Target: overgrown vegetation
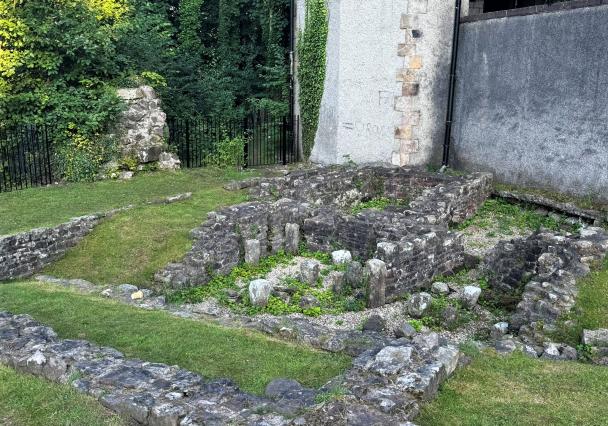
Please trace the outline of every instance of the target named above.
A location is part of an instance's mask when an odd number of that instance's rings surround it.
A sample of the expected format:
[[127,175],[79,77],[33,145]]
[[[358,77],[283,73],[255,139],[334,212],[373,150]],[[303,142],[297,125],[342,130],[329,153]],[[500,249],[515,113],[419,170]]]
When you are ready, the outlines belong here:
[[21,124],[52,124],[55,159],[56,176],[70,181],[92,180],[101,164],[110,160],[115,150],[107,136],[124,106],[117,96],[116,88],[146,84],[154,86],[162,97],[164,110],[171,115],[184,118],[202,114],[236,118],[261,107],[273,115],[284,114],[288,111],[289,87],[288,80],[289,0],[104,0],[0,0],[0,19],[2,23],[0,42],[0,128]]
[[357,214],[366,209],[383,210],[390,206],[407,206],[410,202],[407,200],[402,200],[392,199],[384,197],[380,197],[359,203],[355,205],[351,208],[351,212],[353,215]]
[[298,77],[300,85],[300,98],[303,154],[305,158],[310,157],[318,124],[321,101],[324,87],[326,60],[326,49],[328,30],[328,12],[325,0],[305,0],[306,7],[305,22],[305,29],[299,34],[298,45],[299,64],[298,71]]
[[493,237],[497,235],[507,236],[512,235],[517,231],[535,231],[541,228],[544,228],[555,231],[560,230],[575,231],[580,228],[580,224],[573,224],[567,221],[565,216],[539,213],[533,206],[525,204],[515,204],[499,198],[493,198],[485,201],[475,216],[458,225],[458,230],[465,230],[471,227],[475,227],[488,230],[488,236]]
[[7,310],[16,314],[25,313],[50,326],[63,338],[89,340],[101,345],[113,347],[123,352],[126,356],[174,365],[197,372],[208,378],[231,378],[244,390],[261,394],[268,382],[276,378],[292,378],[309,387],[318,387],[350,366],[350,357],[316,351],[267,338],[261,334],[245,330],[226,328],[209,323],[177,318],[165,312],[147,311],[98,297],[84,296],[64,289],[33,283],[8,283],[0,286],[0,310]]
[[579,345],[581,341],[582,331],[585,329],[591,330],[603,328],[608,328],[608,258],[603,263],[596,265],[593,271],[587,276],[577,281],[577,286],[579,290],[575,306],[571,312],[561,318],[558,325],[558,329],[552,336],[556,341],[565,342],[575,347]]
[[77,425],[87,425],[91,426],[104,425],[120,426],[128,423],[104,408],[92,398],[79,393],[68,385],[51,383],[43,379],[24,374],[20,374],[7,367],[0,365],[0,424],[5,425],[52,426]]
[[416,418],[416,423],[425,426],[478,425],[482,426],[511,425],[602,425],[608,417],[608,405],[604,404],[608,390],[608,368],[571,362],[555,362],[532,359],[520,353],[506,357],[488,353],[479,354],[469,351],[468,355],[473,357],[473,364],[460,370],[443,385],[437,399],[423,408],[420,416]]
[[[323,289],[322,284],[323,277],[332,271],[345,269],[344,265],[325,266],[317,283],[311,286],[293,277],[287,277],[283,279],[282,286],[289,295],[288,299],[271,295],[266,307],[257,307],[252,305],[249,298],[248,289],[249,282],[255,279],[263,278],[274,268],[287,265],[293,261],[294,256],[282,252],[263,258],[257,265],[243,264],[233,269],[227,276],[219,275],[214,276],[210,282],[202,286],[174,292],[168,295],[168,301],[175,303],[198,303],[209,298],[213,298],[224,305],[239,313],[250,315],[265,313],[276,315],[283,315],[298,313],[314,317],[323,314],[335,314],[350,311],[362,311],[365,307],[365,301],[354,297],[352,289],[345,287],[340,294],[336,294],[330,289]],[[300,307],[300,303],[305,296],[312,296],[319,302],[319,306],[307,307]],[[312,253],[304,251],[309,257],[327,261],[327,254],[318,252]]]

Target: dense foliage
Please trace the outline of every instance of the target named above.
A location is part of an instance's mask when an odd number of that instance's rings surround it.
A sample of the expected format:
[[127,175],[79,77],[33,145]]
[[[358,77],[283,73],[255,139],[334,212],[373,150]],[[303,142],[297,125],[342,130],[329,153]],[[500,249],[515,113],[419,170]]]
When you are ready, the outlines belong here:
[[312,150],[319,119],[320,106],[324,87],[326,59],[326,47],[328,31],[328,12],[325,0],[306,0],[305,28],[299,36],[298,45],[299,62],[298,73],[298,78],[301,87],[300,94],[302,140],[304,156],[308,158]]
[[289,0],[0,0],[0,127],[20,123],[55,123],[59,172],[70,180],[91,178],[100,164],[112,156],[113,148],[104,136],[124,106],[116,95],[116,88],[149,84],[159,90],[168,114],[184,117],[202,114],[238,116],[261,106],[275,113],[285,113],[288,108],[288,71],[287,60]]

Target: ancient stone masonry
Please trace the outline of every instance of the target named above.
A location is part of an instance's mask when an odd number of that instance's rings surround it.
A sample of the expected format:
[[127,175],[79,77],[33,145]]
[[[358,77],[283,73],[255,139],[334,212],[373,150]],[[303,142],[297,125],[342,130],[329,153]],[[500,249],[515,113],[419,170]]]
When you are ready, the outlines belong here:
[[127,103],[127,109],[122,115],[116,129],[120,142],[121,153],[123,157],[135,157],[140,164],[158,162],[160,169],[172,169],[179,168],[179,161],[175,155],[163,151],[166,147],[164,136],[164,131],[166,123],[166,116],[161,107],[161,101],[153,89],[147,86],[142,86],[134,89],[120,89],[117,95]]
[[[181,263],[170,265],[157,274],[157,280],[175,287],[205,284],[213,273],[225,274],[244,260],[252,240],[259,240],[261,256],[294,246],[290,239],[301,238],[309,249],[330,252],[338,248],[348,249],[360,260],[378,259],[386,264],[386,277],[381,278],[384,295],[376,294],[375,299],[390,302],[405,294],[430,284],[433,276],[453,272],[464,264],[464,250],[461,236],[447,229],[449,223],[462,221],[473,214],[478,206],[489,194],[491,179],[489,175],[474,175],[466,177],[450,177],[397,168],[367,167],[355,168],[321,169],[297,173],[280,178],[257,180],[251,189],[252,196],[264,200],[274,199],[279,194],[286,197],[277,201],[257,201],[228,208],[210,214],[207,222],[193,232],[195,242],[192,250]],[[398,200],[414,200],[407,205],[389,207],[383,211],[366,209],[354,215],[350,209],[353,205],[378,197],[386,197]],[[301,234],[287,233],[286,229],[299,229]]]
[[[454,372],[460,361],[460,354],[457,348],[441,341],[436,333],[419,334],[410,339],[393,340],[364,352],[354,360],[353,367],[318,390],[304,388],[294,380],[277,379],[267,385],[264,398],[242,392],[231,381],[223,379],[210,381],[178,367],[126,358],[115,349],[100,347],[85,341],[59,339],[53,330],[40,324],[27,315],[15,315],[0,312],[0,363],[56,382],[69,383],[78,390],[96,398],[105,406],[124,416],[135,424],[150,425],[181,425],[185,426],[206,425],[341,425],[406,424],[418,414],[420,403],[433,399],[441,383]],[[315,404],[316,396],[329,393],[338,388],[344,395],[325,403]]]
[[14,235],[0,237],[0,280],[19,278],[30,276],[52,262],[64,255],[67,250],[74,246],[88,234],[104,215],[91,215],[72,219],[68,222],[53,228],[41,228]]
[[549,357],[559,357],[561,352],[546,341],[546,334],[555,330],[558,321],[574,307],[577,294],[576,280],[590,272],[589,266],[592,262],[603,259],[608,251],[608,234],[603,229],[590,227],[581,230],[580,235],[561,235],[548,232],[538,232],[528,238],[501,242],[483,262],[480,270],[489,278],[490,290],[487,294],[514,310],[511,318],[510,329],[519,335],[524,344],[528,345],[528,352]]

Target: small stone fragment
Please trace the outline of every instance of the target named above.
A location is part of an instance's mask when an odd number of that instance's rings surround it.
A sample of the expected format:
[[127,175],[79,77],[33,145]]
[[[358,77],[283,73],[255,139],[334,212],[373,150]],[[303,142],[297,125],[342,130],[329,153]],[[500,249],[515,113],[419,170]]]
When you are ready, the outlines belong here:
[[443,282],[437,282],[433,283],[431,288],[431,292],[440,295],[446,295],[450,293],[450,290],[448,284]]
[[424,349],[432,350],[436,349],[439,345],[439,335],[434,332],[428,332],[426,333],[420,333],[415,335],[412,340],[415,343]]
[[405,322],[400,325],[399,325],[395,331],[395,336],[398,338],[412,338],[417,332],[415,328],[409,323]]
[[316,285],[320,272],[320,263],[315,260],[307,259],[301,263],[300,268],[300,275],[301,281],[307,284],[312,285]]
[[138,287],[130,284],[122,284],[117,287],[117,288],[120,293],[125,294],[131,294],[134,292],[138,291]]
[[332,260],[334,264],[345,264],[351,261],[352,260],[352,256],[350,251],[346,250],[339,250],[332,252]]
[[502,338],[502,336],[506,335],[508,331],[509,325],[508,323],[504,322],[499,322],[495,324],[494,324],[491,330],[491,337],[496,340],[498,340]]
[[432,300],[432,296],[425,292],[413,294],[407,303],[406,306],[407,313],[411,316],[415,318],[419,318],[423,317],[430,307]]
[[271,283],[267,280],[262,279],[258,279],[250,282],[249,287],[249,295],[252,306],[265,307],[267,304],[272,291],[272,287]]
[[464,307],[471,309],[476,305],[479,298],[481,294],[481,288],[474,286],[466,286],[463,290],[462,294],[460,299]]
[[131,294],[131,300],[140,300],[144,298],[144,293],[140,290]]
[[301,298],[299,305],[302,309],[309,309],[314,308],[320,306],[320,303],[317,298],[311,295],[306,295]]
[[367,331],[384,332],[386,325],[386,321],[379,315],[371,315],[363,324],[363,330]]

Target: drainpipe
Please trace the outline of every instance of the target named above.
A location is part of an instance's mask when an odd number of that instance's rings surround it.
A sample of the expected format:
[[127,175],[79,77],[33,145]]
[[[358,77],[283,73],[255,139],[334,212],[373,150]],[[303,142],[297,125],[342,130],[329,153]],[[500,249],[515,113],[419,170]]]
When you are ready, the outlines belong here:
[[455,93],[456,73],[457,64],[459,39],[461,6],[462,0],[456,0],[454,21],[453,36],[452,50],[450,72],[448,103],[446,121],[445,136],[443,148],[443,153],[442,170],[449,166],[450,145],[452,137],[452,130],[453,114]]

